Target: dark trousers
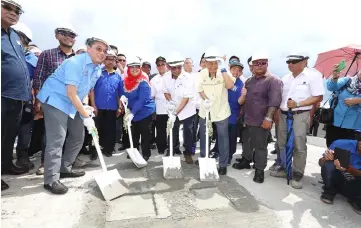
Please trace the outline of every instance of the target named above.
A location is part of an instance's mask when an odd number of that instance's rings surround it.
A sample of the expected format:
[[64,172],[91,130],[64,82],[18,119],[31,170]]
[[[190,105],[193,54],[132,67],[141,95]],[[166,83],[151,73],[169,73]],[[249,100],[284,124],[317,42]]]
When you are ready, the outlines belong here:
[[41,119],[35,120],[34,119],[33,123],[31,139],[30,144],[29,152],[29,156],[31,156],[40,151],[44,152],[45,150],[46,141],[45,136],[45,131],[44,118]]
[[[127,126],[123,126],[123,125],[122,123],[123,128],[121,129],[122,131],[122,143],[125,148],[130,148],[129,136],[128,131],[125,130],[124,127],[127,128]],[[124,116],[120,118],[123,124],[123,120]],[[138,142],[139,144],[139,141]]]
[[237,141],[238,129],[239,129],[237,124],[230,124],[228,125],[229,135],[229,159],[231,160],[233,156],[236,151],[237,147]]
[[23,111],[24,102],[3,97],[1,97],[1,167],[2,171],[7,170],[12,166],[13,150],[14,145],[16,137],[18,134]]
[[[184,149],[185,147],[184,155],[191,155],[192,153],[193,139],[193,116],[191,116],[181,121],[177,117],[173,127],[173,144],[172,142],[173,147],[173,151],[177,151],[180,150],[180,146],[175,139],[179,139],[179,133],[180,125],[183,124],[183,131]],[[171,144],[169,142],[169,144],[169,148]],[[168,136],[168,141],[169,141],[169,137]]]
[[266,130],[261,127],[250,126],[246,126],[243,133],[243,140],[242,149],[243,147],[242,157],[246,158],[247,160],[252,161],[254,157],[254,164],[256,168],[260,170],[264,170],[266,168],[267,164],[268,148],[267,150],[268,142],[269,130]]
[[198,110],[197,108],[196,113],[193,118],[193,143],[195,147],[195,143],[196,144],[198,140],[197,139],[201,137],[199,135],[200,133],[198,129],[199,123],[199,117],[198,112],[199,114],[199,108]]
[[151,128],[151,136],[152,134],[151,144],[157,143],[156,142],[156,113],[153,113],[152,117]]
[[146,157],[150,157],[151,155],[151,140],[152,136],[151,133],[151,129],[152,115],[149,116],[139,121],[133,121],[131,126],[133,143],[134,143],[134,148],[139,148],[139,143],[141,137],[141,142],[140,144],[143,156]]
[[156,142],[158,150],[160,153],[164,152],[167,148],[167,134],[166,130],[167,126],[168,116],[167,114],[161,114],[163,115],[158,115],[157,114],[155,124],[156,122]]
[[23,111],[18,137],[17,145],[16,150],[19,151],[24,151],[28,152],[28,150],[30,146],[30,144],[32,133],[33,119],[32,104],[30,104],[30,108],[28,104],[24,106]]
[[361,203],[361,177],[356,177],[356,179],[350,180],[346,180],[343,174],[335,168],[334,161],[326,161],[321,168],[321,174],[323,179],[324,187],[324,192],[327,194],[335,195],[339,193],[343,195],[351,201]]
[[326,143],[328,148],[334,141],[335,141],[339,139],[349,139],[354,140],[355,138],[355,131],[351,129],[347,129],[334,126],[334,125],[331,124],[326,126]]
[[318,132],[319,124],[320,123],[313,118],[312,123],[310,127],[309,133],[316,137]]
[[99,109],[98,112],[96,120],[98,133],[99,133],[99,143],[103,148],[104,152],[111,153],[115,150],[114,149],[116,138],[116,111],[114,110],[103,110]]
[[244,124],[243,121],[237,121],[238,131],[238,137],[240,138],[240,142],[242,142],[243,138],[242,134],[243,136],[243,131],[245,127],[244,128]]

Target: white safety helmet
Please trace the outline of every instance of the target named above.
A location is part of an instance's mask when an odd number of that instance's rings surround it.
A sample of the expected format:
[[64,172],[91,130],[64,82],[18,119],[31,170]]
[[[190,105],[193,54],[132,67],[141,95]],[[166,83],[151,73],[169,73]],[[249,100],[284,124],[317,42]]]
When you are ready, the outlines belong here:
[[171,53],[167,59],[167,62],[170,67],[181,66],[184,64],[184,59],[179,52],[174,52],[172,53]]
[[107,51],[107,56],[110,56],[117,57],[117,56],[114,50],[110,49]]
[[141,66],[141,59],[140,61],[139,57],[135,56],[129,56],[131,57],[127,58],[127,65],[128,67],[133,66]]
[[20,13],[20,14],[24,13],[24,12],[21,5],[18,3],[18,0],[1,0],[2,5],[3,3],[6,4],[13,6],[19,9]]
[[25,23],[19,22],[13,26],[11,27],[18,32],[23,33],[21,34],[27,37],[25,38],[28,38],[31,43],[32,39],[32,33],[29,27],[24,24]]
[[209,47],[206,52],[205,51],[204,57],[206,61],[219,61],[221,59],[221,55],[219,49],[213,46],[211,47]]

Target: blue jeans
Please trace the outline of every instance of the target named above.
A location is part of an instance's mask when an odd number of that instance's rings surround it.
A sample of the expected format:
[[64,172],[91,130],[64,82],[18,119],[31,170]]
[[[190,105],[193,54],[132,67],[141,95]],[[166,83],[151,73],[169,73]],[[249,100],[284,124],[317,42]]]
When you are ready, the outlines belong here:
[[[219,155],[220,155],[219,160],[219,166],[222,167],[227,167],[228,163],[229,155],[229,144],[228,123],[228,118],[225,118],[227,119],[220,121],[216,122],[212,122],[216,125],[217,131],[217,148],[218,146],[220,152]],[[205,126],[206,120],[202,118],[199,119],[200,127],[200,147],[201,157],[205,157],[205,152],[206,134],[206,124]]]
[[[194,120],[193,117],[195,116],[191,116],[181,121],[179,121],[178,117],[177,117],[173,127],[173,151],[179,150],[180,143],[179,142],[179,132],[180,124],[183,124],[183,131],[184,149],[185,147],[184,155],[192,155],[193,139],[193,124]],[[169,138],[168,136],[168,140],[169,142]],[[170,144],[171,143],[167,144],[170,145]]]

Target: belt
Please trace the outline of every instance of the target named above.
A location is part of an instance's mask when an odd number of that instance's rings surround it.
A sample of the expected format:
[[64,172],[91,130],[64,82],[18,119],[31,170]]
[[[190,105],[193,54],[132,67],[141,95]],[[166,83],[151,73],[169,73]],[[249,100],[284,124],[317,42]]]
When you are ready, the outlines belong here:
[[[291,114],[294,115],[300,114],[305,112],[309,112],[311,110],[299,110],[295,111],[291,111]],[[288,111],[285,111],[281,110],[281,113],[285,115],[287,115]]]

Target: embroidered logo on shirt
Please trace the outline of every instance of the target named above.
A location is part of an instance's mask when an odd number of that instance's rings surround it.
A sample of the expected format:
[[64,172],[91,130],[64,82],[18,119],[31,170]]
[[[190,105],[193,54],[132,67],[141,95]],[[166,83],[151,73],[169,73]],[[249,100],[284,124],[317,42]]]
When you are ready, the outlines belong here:
[[235,86],[231,89],[233,92],[236,92],[238,88],[239,87]]

